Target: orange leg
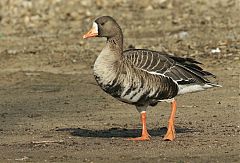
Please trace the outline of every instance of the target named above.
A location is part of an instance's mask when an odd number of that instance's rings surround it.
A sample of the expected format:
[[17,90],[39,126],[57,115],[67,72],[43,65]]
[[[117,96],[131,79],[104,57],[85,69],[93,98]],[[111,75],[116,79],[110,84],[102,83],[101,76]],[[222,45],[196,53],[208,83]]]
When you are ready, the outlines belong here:
[[171,104],[171,109],[172,109],[170,117],[168,123],[168,129],[166,135],[164,136],[164,140],[171,141],[173,141],[175,138],[175,132],[174,123],[175,119],[176,107],[176,102],[174,99]]
[[141,137],[133,138],[126,139],[128,140],[143,141],[145,141],[150,140],[150,136],[147,130],[146,123],[146,111],[142,111],[141,114],[142,129],[142,136]]

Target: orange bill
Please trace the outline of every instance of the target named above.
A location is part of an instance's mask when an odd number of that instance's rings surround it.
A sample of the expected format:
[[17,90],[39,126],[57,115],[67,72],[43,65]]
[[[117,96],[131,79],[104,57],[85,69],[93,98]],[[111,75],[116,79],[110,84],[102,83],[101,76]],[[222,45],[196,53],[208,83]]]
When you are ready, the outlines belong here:
[[84,39],[98,36],[98,26],[94,21],[92,28],[84,35],[83,36]]

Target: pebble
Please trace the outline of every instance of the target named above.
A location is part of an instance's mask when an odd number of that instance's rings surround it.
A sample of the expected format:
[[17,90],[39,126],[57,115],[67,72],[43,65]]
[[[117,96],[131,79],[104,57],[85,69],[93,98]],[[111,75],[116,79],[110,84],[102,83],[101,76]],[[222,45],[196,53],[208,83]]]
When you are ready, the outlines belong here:
[[153,7],[150,5],[144,9],[147,11],[149,11],[153,10]]
[[222,51],[217,47],[216,49],[213,49],[212,48],[211,53],[215,54],[213,53],[220,53]]
[[72,62],[75,63],[78,61],[76,59],[72,59]]
[[11,49],[7,50],[7,53],[13,55],[14,55],[18,52],[16,51],[18,50]]
[[182,31],[178,33],[178,35],[180,39],[184,39],[188,37],[189,35],[189,33],[185,31]]
[[239,57],[234,57],[234,60],[239,60]]

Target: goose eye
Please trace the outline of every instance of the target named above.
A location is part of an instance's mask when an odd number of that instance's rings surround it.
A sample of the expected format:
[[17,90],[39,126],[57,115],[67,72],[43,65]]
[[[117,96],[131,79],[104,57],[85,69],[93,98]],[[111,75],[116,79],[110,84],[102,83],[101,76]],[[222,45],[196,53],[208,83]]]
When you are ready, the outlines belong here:
[[102,26],[106,23],[104,22],[100,23],[100,25]]

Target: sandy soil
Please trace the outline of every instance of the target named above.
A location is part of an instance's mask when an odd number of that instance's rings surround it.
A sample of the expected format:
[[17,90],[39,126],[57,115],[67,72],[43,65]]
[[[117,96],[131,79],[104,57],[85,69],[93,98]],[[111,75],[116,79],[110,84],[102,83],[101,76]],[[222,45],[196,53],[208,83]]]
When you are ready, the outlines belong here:
[[[239,60],[240,52],[240,1],[229,0],[209,1],[205,0],[187,1],[162,0],[160,1],[140,0],[139,3],[125,0],[118,0],[113,3],[105,0],[84,1],[42,0],[36,1],[18,0],[14,1],[2,0],[0,4],[0,131],[0,162],[105,162],[175,162],[179,163],[188,162],[240,162],[240,94],[239,90],[240,84]],[[177,97],[178,107],[176,121],[177,139],[171,143],[161,140],[165,134],[170,108],[168,103],[160,103],[147,111],[147,125],[153,140],[146,142],[138,142],[126,141],[126,137],[134,137],[139,135],[141,131],[141,126],[138,113],[134,107],[120,102],[107,95],[97,86],[92,74],[92,64],[104,45],[104,39],[83,40],[82,36],[91,26],[93,20],[100,15],[110,15],[117,19],[123,29],[125,37],[124,47],[146,48],[157,50],[166,49],[178,56],[185,56],[192,57],[204,63],[203,67],[217,75],[216,81],[224,87]]]

